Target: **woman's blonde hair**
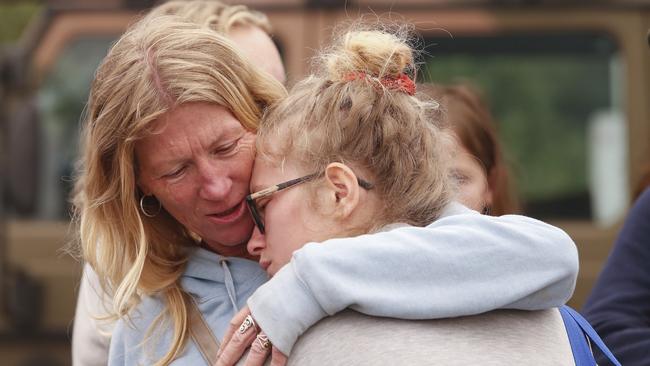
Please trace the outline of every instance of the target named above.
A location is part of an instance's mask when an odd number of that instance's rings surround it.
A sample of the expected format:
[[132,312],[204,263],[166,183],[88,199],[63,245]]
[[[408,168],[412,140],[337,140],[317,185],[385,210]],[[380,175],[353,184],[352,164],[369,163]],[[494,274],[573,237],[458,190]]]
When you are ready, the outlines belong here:
[[257,140],[258,155],[277,160],[289,157],[310,172],[322,172],[330,162],[341,162],[351,165],[368,176],[362,176],[373,183],[380,199],[385,205],[363,230],[367,231],[392,222],[402,222],[422,226],[434,221],[448,201],[450,190],[446,153],[449,137],[432,120],[438,117],[437,103],[409,95],[415,68],[413,51],[404,37],[388,30],[354,30],[343,35],[333,46],[319,57],[315,74],[297,84],[283,101],[270,109],[262,121]]
[[275,79],[246,62],[227,38],[213,30],[175,16],[144,17],[129,29],[111,49],[98,69],[91,88],[82,135],[82,151],[74,199],[76,220],[79,226],[81,251],[84,259],[97,273],[108,293],[113,293],[114,316],[126,316],[143,295],[159,294],[166,302],[166,313],[172,321],[174,332],[172,347],[157,364],[168,364],[181,352],[188,335],[187,308],[188,295],[182,290],[179,279],[184,270],[190,247],[196,243],[187,230],[163,209],[155,218],[146,217],[137,208],[142,194],[136,186],[137,167],[134,152],[137,141],[152,132],[152,124],[165,113],[184,103],[199,102],[213,103],[227,107],[244,127],[252,131],[256,130],[264,108],[285,96],[284,87]]

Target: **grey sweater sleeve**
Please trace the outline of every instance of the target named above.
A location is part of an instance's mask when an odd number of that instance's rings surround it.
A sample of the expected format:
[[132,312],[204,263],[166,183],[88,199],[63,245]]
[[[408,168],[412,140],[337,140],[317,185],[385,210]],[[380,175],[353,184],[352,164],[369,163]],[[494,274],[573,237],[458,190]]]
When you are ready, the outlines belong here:
[[292,260],[269,281],[255,292],[248,302],[253,315],[275,346],[288,355],[298,337],[319,320],[349,307],[365,314],[410,319],[432,319],[476,314],[499,308],[534,310],[563,305],[573,293],[578,270],[578,258],[575,244],[562,230],[534,219],[516,215],[496,217],[481,215],[456,204],[446,211],[443,217],[425,228],[405,227],[375,234],[308,244],[294,253]]
[[72,357],[74,366],[98,366],[107,364],[110,336],[114,322],[107,321],[103,321],[97,318],[107,314],[112,305],[110,296],[106,295],[102,295],[102,292],[97,275],[90,266],[85,264],[83,273],[80,285],[74,321],[72,345]]

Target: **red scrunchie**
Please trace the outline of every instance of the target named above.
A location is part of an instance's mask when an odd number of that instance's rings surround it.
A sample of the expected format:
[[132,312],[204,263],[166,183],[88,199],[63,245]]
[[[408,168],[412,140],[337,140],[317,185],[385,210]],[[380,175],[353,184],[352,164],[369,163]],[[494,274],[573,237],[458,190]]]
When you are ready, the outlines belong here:
[[[383,77],[379,80],[382,85],[389,89],[403,92],[409,95],[414,95],[416,90],[416,86],[414,82],[410,77],[403,73],[400,73],[398,77],[393,77],[387,76]],[[349,81],[366,79],[368,75],[364,72],[349,72],[344,76],[343,81]]]

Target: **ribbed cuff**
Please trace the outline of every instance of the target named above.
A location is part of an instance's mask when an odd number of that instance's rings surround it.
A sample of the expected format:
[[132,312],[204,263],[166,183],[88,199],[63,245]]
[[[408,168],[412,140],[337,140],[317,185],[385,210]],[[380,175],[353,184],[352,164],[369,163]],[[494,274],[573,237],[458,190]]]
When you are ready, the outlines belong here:
[[275,347],[288,356],[298,338],[309,328],[327,315],[310,291],[299,278],[295,272],[291,262],[276,273],[273,278],[259,288],[255,292],[247,301],[248,305],[255,320],[267,335]]

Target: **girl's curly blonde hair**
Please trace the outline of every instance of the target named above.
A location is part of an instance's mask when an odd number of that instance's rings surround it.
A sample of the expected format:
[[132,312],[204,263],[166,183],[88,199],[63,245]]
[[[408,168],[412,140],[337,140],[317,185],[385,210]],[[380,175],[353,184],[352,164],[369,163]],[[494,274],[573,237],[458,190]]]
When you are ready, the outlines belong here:
[[343,162],[370,174],[367,179],[371,181],[384,205],[361,231],[368,231],[395,221],[424,226],[435,220],[449,200],[451,189],[448,176],[449,159],[446,152],[451,144],[449,138],[435,122],[439,116],[438,103],[412,95],[396,81],[411,80],[415,69],[413,51],[405,37],[398,32],[372,30],[353,30],[346,33],[317,59],[315,74],[298,83],[284,100],[270,109],[264,117],[258,132],[257,147],[258,153],[271,159],[291,159],[298,162],[309,172],[323,171],[330,162]]

